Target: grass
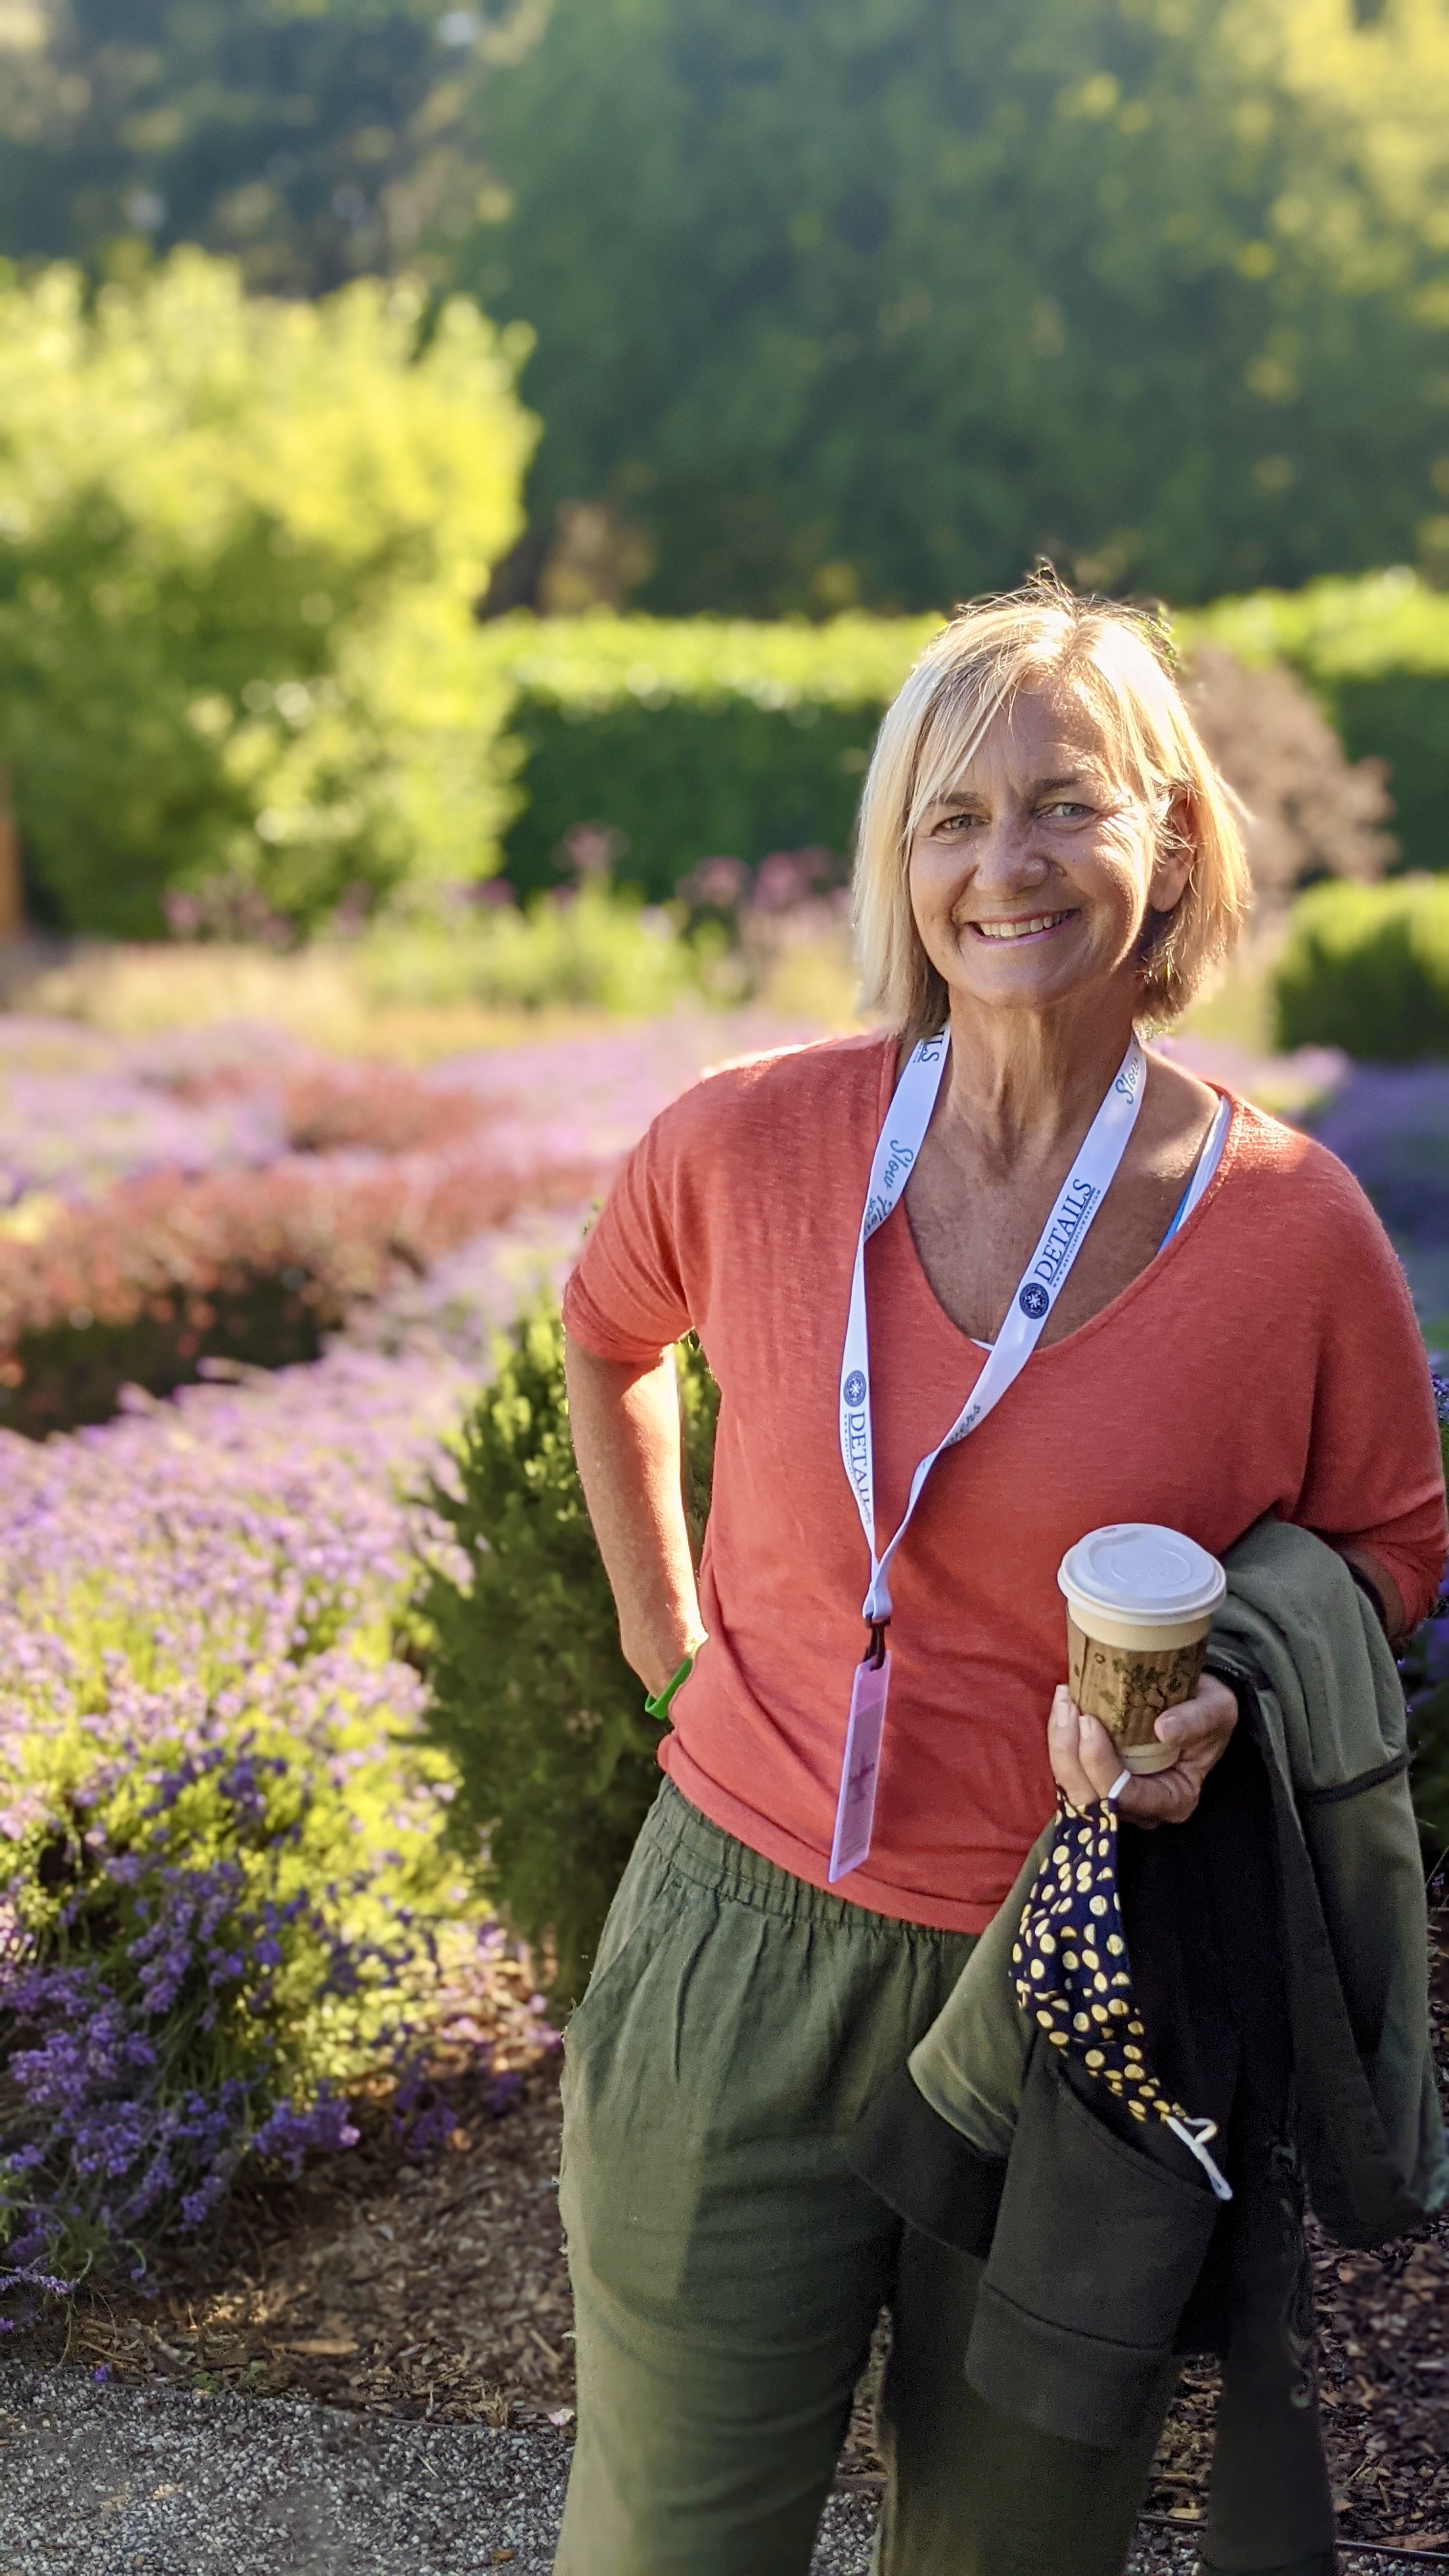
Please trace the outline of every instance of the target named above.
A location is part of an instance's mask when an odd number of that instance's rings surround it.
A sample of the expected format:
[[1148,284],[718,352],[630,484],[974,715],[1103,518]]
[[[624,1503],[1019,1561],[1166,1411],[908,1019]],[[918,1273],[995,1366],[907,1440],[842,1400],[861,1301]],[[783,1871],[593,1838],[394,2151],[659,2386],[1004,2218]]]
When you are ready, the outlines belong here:
[[280,1026],[331,1052],[423,1063],[477,1048],[501,1048],[558,1036],[586,1034],[613,1025],[611,1014],[568,1007],[535,1010],[489,1008],[472,1002],[379,1002],[370,995],[349,951],[319,947],[285,955],[239,945],[87,944],[60,961],[33,954],[13,961],[3,979],[5,1009],[69,1019],[125,1038],[241,1020]]
[[[228,944],[113,944],[97,942],[60,955],[38,947],[16,950],[0,967],[0,1006],[13,1012],[59,1017],[127,1039],[239,1020],[277,1025],[331,1052],[422,1064],[480,1048],[494,1049],[599,1033],[625,1018],[651,1016],[660,1006],[656,995],[637,1013],[560,1003],[525,1010],[432,994],[415,961],[405,998],[389,994],[361,951],[323,944],[288,953]],[[834,1030],[860,1025],[855,972],[844,932],[832,930],[811,938],[782,940],[754,979],[752,998],[773,1014]],[[676,998],[683,1007],[707,1008],[711,998],[696,987]],[[724,990],[722,1004],[741,998]]]

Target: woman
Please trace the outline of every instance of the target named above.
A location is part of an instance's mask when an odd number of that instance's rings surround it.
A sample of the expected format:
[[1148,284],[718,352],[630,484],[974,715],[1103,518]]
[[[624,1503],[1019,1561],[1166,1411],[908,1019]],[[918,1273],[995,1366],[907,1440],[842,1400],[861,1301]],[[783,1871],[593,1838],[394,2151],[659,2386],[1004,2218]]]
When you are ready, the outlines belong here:
[[[579,1462],[632,1666],[668,1717],[663,1786],[611,1913],[592,1982],[568,2033],[563,2205],[577,2300],[579,2434],[558,2569],[582,2576],[802,2576],[878,2310],[893,2310],[885,2409],[893,2462],[933,2500],[913,2526],[947,2534],[909,2576],[1102,2576],[1123,2565],[1153,2443],[1090,2451],[995,2417],[963,2385],[959,2356],[966,2258],[911,2250],[844,2154],[854,2123],[932,2020],[1052,1808],[1054,1775],[1074,1798],[1104,1794],[1117,1771],[1106,1736],[1066,1700],[1059,1558],[1088,1528],[1127,1517],[1176,1525],[1218,1553],[1268,1511],[1329,1538],[1373,1586],[1392,1633],[1425,1615],[1445,1553],[1444,1498],[1429,1383],[1401,1272],[1356,1183],[1325,1151],[1136,1045],[1139,1025],[1175,1015],[1239,928],[1248,888],[1232,811],[1145,623],[1043,583],[961,613],[927,649],[883,724],[862,803],[857,904],[861,962],[887,1030],[725,1068],[663,1112],[624,1169],[569,1287],[570,1401]],[[1233,1696],[1211,1677],[1157,1728],[1178,1762],[1124,1789],[1120,1813],[1143,1824],[1185,1819],[1233,1730]],[[679,1438],[670,1344],[695,1327],[722,1388],[712,1512],[697,1588],[679,1497]]]

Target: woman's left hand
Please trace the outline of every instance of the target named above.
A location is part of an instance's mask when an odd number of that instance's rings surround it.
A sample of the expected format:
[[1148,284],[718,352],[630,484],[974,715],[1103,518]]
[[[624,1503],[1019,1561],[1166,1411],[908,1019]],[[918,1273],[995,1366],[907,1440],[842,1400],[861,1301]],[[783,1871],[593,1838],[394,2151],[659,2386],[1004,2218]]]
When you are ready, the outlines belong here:
[[[1155,1730],[1159,1740],[1178,1747],[1178,1759],[1171,1768],[1156,1773],[1131,1775],[1117,1802],[1119,1816],[1140,1826],[1184,1822],[1196,1809],[1205,1777],[1223,1755],[1238,1720],[1237,1699],[1224,1682],[1204,1673],[1193,1697],[1159,1716]],[[1124,1769],[1120,1753],[1098,1719],[1078,1711],[1065,1684],[1054,1693],[1048,1724],[1048,1743],[1053,1776],[1075,1807],[1104,1797]]]

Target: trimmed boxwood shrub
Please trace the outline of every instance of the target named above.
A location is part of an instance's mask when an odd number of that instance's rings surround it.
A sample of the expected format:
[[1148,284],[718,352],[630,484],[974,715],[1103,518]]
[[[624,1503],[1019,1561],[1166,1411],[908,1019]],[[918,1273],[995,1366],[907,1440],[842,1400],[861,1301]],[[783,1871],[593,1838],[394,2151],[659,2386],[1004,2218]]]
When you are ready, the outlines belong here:
[[[567,2007],[581,1994],[612,1894],[660,1780],[656,1756],[661,1729],[644,1714],[642,1687],[620,1652],[615,1609],[577,1477],[567,1417],[563,1329],[555,1307],[540,1304],[514,1326],[497,1377],[479,1398],[456,1444],[456,1482],[431,1497],[467,1567],[434,1565],[422,1594],[432,1688],[431,1735],[456,1764],[461,1785],[452,1812],[454,1833],[470,1854],[484,1838],[487,1890],[534,1950],[556,2005]],[[690,1522],[697,1553],[707,1509],[718,1393],[696,1342],[677,1348]]]
[[1294,906],[1288,939],[1275,972],[1277,1031],[1281,1045],[1334,1044],[1360,1060],[1399,1062],[1449,1054],[1449,881],[1420,878],[1369,886],[1334,882],[1311,888]]

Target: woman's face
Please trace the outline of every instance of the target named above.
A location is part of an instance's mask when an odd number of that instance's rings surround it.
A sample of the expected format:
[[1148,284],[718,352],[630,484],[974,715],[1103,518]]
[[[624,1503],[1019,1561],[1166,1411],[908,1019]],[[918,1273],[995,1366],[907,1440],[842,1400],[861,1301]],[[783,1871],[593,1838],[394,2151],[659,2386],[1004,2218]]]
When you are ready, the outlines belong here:
[[914,920],[928,955],[954,996],[1013,1009],[1041,1009],[1075,992],[1120,980],[1137,989],[1140,942],[1150,911],[1170,911],[1187,885],[1191,854],[1163,824],[1181,819],[1149,808],[1115,772],[1097,720],[1072,690],[1025,689],[994,718],[951,791],[925,814],[910,853],[909,882]]

